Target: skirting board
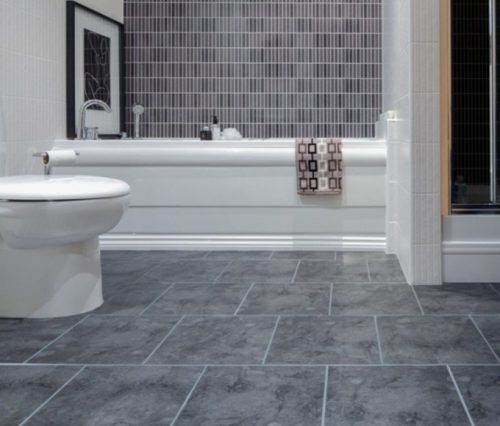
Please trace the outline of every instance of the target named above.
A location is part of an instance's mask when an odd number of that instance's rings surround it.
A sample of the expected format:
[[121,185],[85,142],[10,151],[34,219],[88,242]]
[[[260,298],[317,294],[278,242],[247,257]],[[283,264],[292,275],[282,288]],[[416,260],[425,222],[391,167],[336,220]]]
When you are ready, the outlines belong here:
[[449,283],[496,282],[500,282],[500,241],[449,241],[443,243],[443,281]]
[[386,236],[328,236],[306,235],[294,236],[272,235],[174,235],[140,234],[107,234],[100,237],[101,246],[103,250],[226,250],[324,250],[347,251],[375,251],[384,252],[386,247]]

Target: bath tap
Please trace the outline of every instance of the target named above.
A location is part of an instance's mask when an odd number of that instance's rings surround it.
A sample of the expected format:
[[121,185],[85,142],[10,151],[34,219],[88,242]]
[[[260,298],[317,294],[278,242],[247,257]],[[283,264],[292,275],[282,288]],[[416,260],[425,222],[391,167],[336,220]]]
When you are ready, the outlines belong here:
[[139,139],[140,137],[140,132],[139,128],[140,122],[140,116],[144,113],[145,109],[142,105],[136,104],[133,106],[134,122],[134,131],[133,138],[135,139]]
[[106,112],[111,113],[112,111],[108,104],[100,100],[94,99],[87,101],[83,103],[80,109],[79,116],[79,123],[77,135],[77,139],[89,139],[96,140],[98,137],[97,127],[86,127],[86,115],[88,108],[94,105],[97,105],[104,109]]

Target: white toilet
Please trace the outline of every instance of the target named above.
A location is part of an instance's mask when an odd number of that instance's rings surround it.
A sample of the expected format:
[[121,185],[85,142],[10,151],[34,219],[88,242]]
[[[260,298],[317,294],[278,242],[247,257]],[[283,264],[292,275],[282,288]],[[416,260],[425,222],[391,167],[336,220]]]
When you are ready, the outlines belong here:
[[0,177],[0,317],[29,318],[59,317],[83,313],[95,309],[103,303],[99,241],[97,237],[113,228],[120,220],[128,207],[130,188],[125,182],[109,178],[85,176],[27,176]]

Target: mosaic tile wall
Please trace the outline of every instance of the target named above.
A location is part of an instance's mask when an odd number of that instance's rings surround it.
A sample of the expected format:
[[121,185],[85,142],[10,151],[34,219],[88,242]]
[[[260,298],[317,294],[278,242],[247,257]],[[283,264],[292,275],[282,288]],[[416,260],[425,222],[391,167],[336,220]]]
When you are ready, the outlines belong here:
[[198,0],[125,0],[125,20],[127,129],[131,131],[132,116],[131,109],[135,102],[146,106],[141,132],[145,137],[198,137],[200,129],[210,122],[212,114],[218,115],[223,127],[237,127],[245,137],[373,137],[375,123],[381,110],[382,94],[381,0]]

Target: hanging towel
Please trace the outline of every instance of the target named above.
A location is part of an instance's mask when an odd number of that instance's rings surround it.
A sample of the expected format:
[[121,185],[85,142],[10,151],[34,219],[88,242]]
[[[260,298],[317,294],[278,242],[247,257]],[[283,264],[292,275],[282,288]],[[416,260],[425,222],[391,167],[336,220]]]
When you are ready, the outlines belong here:
[[342,191],[342,172],[343,168],[342,155],[342,146],[341,139],[329,138],[323,139],[296,139],[296,155],[297,189],[299,194],[304,195],[325,195],[340,194]]

